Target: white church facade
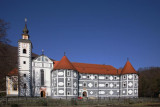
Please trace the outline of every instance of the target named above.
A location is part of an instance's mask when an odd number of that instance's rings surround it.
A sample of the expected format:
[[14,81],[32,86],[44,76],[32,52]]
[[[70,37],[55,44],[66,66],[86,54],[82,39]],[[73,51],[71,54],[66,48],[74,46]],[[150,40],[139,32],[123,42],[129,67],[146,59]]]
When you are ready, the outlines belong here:
[[23,31],[22,38],[18,42],[18,68],[13,69],[6,77],[6,91],[8,96],[19,96],[38,97],[42,97],[61,98],[66,99],[82,97],[92,98],[115,97],[132,97],[138,98],[138,75],[137,73],[129,61],[127,61],[123,69],[117,69],[110,65],[91,64],[83,63],[70,62],[68,58],[64,55],[60,61],[54,61],[49,58],[43,54],[33,59],[31,54],[32,52],[32,43],[29,38],[27,26],[25,23],[25,27]]

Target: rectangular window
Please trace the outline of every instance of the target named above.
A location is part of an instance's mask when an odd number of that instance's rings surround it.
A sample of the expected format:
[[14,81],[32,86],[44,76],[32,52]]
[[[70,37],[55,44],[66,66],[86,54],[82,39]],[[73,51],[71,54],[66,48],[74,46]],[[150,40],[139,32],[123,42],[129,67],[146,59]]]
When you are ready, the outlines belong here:
[[13,90],[16,91],[17,91],[17,83],[13,83]]
[[138,86],[136,82],[135,85],[136,88]]
[[95,76],[94,76],[96,80],[97,78],[96,74]]
[[23,61],[23,64],[26,64],[26,61]]
[[26,89],[26,85],[25,83],[23,88]]
[[91,76],[87,75],[87,78],[90,79],[90,77]]
[[110,86],[108,85],[110,84],[106,83],[106,87]]
[[117,78],[118,77],[114,76],[114,80],[117,80]]
[[70,71],[67,71],[67,76],[70,76]]
[[95,81],[94,86],[97,87],[97,82],[96,83]]
[[41,85],[44,85],[44,70],[41,70]]
[[24,74],[24,77],[26,77],[26,74]]
[[70,91],[69,92],[68,90],[67,95],[70,95]]
[[85,87],[88,85],[84,82],[83,85]]
[[126,87],[126,82],[123,82],[123,87]]
[[106,80],[108,80],[108,76],[106,76]]
[[23,49],[23,53],[26,54],[26,49]]
[[79,76],[79,79],[83,78],[82,77],[81,73]]
[[68,83],[67,81],[67,86],[71,86],[69,81]]
[[114,84],[114,88],[118,87],[117,86],[117,84]]
[[126,79],[126,76],[124,74],[123,79]]
[[134,76],[136,80],[137,78],[136,74],[135,76]]

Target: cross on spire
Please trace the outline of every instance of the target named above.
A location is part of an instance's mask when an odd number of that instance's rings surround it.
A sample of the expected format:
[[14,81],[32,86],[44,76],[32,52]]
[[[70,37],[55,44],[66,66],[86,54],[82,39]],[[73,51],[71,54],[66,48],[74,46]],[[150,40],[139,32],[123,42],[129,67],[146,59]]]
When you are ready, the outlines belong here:
[[25,25],[27,22],[27,18],[25,18]]
[[64,51],[64,56],[66,56],[66,53]]
[[44,55],[44,50],[42,48],[42,55]]

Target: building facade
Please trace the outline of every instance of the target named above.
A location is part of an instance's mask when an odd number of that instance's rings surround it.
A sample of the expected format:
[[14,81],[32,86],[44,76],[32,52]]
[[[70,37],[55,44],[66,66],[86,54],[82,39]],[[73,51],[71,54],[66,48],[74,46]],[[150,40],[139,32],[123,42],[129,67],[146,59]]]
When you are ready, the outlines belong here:
[[[92,98],[117,97],[138,97],[138,77],[137,73],[129,61],[127,61],[123,69],[117,69],[110,65],[91,64],[83,63],[70,62],[68,58],[64,55],[60,61],[54,61],[49,58],[43,54],[33,59],[31,55],[32,51],[32,44],[29,38],[28,31],[26,23],[23,31],[22,38],[18,42],[18,62],[19,62],[17,70],[14,70],[14,74],[10,72],[6,79],[7,95],[29,96],[32,97],[45,97],[58,98],[67,99],[81,97],[88,98]],[[14,84],[12,77],[17,77],[18,81],[18,84]],[[14,87],[17,85],[17,91]]]

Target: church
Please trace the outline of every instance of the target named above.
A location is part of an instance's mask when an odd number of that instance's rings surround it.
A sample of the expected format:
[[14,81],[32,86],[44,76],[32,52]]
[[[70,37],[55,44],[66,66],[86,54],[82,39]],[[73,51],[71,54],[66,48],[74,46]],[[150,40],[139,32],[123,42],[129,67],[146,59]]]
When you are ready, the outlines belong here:
[[29,32],[27,28],[27,24],[26,23],[23,30],[22,39],[18,40],[18,67],[9,72],[6,78],[6,90],[7,96],[16,96],[39,97],[44,97],[68,99],[81,97],[82,98],[93,98],[91,99],[110,97],[115,97],[138,98],[138,75],[136,71],[128,60],[122,69],[118,69],[110,65],[106,65],[94,64],[85,63],[71,62],[65,54],[60,61],[56,61],[51,59],[43,54],[35,58],[32,58],[32,43],[29,38]]

